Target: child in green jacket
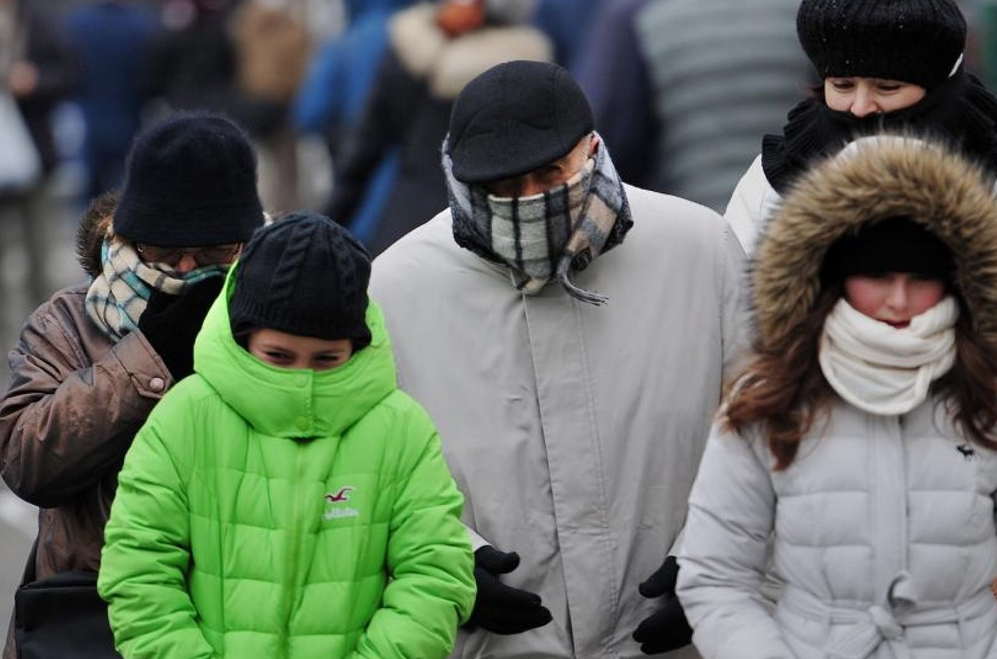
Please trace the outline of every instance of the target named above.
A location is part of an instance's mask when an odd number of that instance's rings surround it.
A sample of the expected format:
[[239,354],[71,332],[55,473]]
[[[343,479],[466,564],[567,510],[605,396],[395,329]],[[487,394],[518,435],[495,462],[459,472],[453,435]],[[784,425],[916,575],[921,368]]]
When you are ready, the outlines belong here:
[[118,650],[127,658],[419,658],[445,657],[452,649],[458,625],[468,619],[474,600],[473,560],[468,535],[459,518],[463,500],[444,461],[435,427],[424,409],[397,388],[391,347],[380,311],[366,296],[371,264],[368,255],[349,233],[321,214],[295,213],[257,231],[228,277],[223,292],[209,312],[195,344],[195,373],[174,387],[155,408],[127,454],[107,528],[99,580],[99,593],[106,600]]

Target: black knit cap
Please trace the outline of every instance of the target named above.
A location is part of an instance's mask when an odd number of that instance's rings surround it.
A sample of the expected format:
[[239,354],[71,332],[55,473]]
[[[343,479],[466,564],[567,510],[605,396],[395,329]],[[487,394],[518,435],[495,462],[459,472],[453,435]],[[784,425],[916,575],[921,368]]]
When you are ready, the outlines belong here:
[[832,244],[824,259],[821,276],[824,282],[840,282],[851,275],[871,275],[891,272],[910,273],[952,282],[955,268],[952,252],[941,239],[910,218],[895,217],[864,225],[857,233],[847,234]]
[[446,148],[452,160],[454,178],[467,184],[491,182],[521,175],[553,162],[566,155],[594,126],[592,110],[584,93],[565,68],[551,63],[517,60],[494,66],[470,81],[456,98],[452,109]]
[[801,45],[821,77],[870,77],[900,81],[930,89],[947,79],[965,48],[967,33],[966,21],[954,0],[803,0],[797,13],[797,31]]
[[234,335],[239,336],[252,329],[266,328],[297,335],[329,340],[352,339],[356,351],[370,344],[371,334],[365,320],[368,303],[367,289],[371,271],[370,257],[366,249],[345,229],[327,217],[311,211],[291,213],[255,232],[235,266],[234,289],[229,304],[230,323]]
[[263,212],[257,189],[257,170],[255,153],[247,136],[236,124],[223,116],[204,112],[184,112],[175,114],[144,129],[135,139],[128,156],[125,181],[113,221],[114,232],[135,242],[167,247],[220,245],[248,241],[255,229],[263,224]]

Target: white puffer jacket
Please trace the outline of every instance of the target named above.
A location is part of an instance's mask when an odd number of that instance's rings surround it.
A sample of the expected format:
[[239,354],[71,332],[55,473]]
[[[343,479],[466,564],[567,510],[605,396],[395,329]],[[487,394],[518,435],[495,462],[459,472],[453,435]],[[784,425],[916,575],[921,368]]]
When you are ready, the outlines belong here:
[[[888,659],[997,659],[997,602],[988,588],[997,574],[997,532],[994,520],[994,494],[997,489],[997,454],[980,443],[972,443],[951,418],[956,408],[940,398],[937,388],[918,406],[902,416],[869,414],[836,398],[816,418],[791,465],[777,472],[761,424],[748,425],[738,437],[714,427],[691,493],[685,537],[679,560],[678,595],[695,630],[694,642],[705,659]],[[872,222],[900,216],[917,222],[951,248],[956,266],[950,288],[960,302],[962,321],[982,343],[997,346],[997,209],[991,176],[945,149],[901,137],[858,139],[839,156],[820,163],[795,183],[766,227],[752,263],[751,281],[756,347],[779,355],[800,333],[823,289],[822,266],[827,249],[844,235]],[[774,613],[760,593],[763,575],[769,571],[786,586]]]
[[[904,416],[876,416],[842,403],[834,408],[827,424],[817,423],[818,435],[804,439],[796,460],[784,471],[772,472],[773,459],[765,442],[758,437],[744,438],[713,429],[692,495],[679,573],[679,596],[696,631],[696,644],[705,659],[850,658],[972,659],[997,656],[997,604],[987,585],[997,576],[997,545],[993,494],[997,487],[997,453],[968,445],[952,427],[942,406],[930,399]],[[775,530],[771,569],[787,585],[773,619],[758,591],[767,566],[767,540]]]

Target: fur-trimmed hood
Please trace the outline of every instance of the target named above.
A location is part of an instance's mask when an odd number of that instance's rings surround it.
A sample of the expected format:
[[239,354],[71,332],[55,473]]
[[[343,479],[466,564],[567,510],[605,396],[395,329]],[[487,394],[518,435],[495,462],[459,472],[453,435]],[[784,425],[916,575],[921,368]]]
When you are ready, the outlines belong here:
[[813,166],[788,192],[767,227],[755,257],[751,277],[757,338],[760,347],[778,346],[816,303],[821,287],[820,274],[826,251],[836,240],[866,224],[894,217],[908,217],[932,232],[952,250],[956,265],[955,284],[967,304],[976,331],[997,346],[997,200],[994,196],[993,178],[946,147],[908,137],[881,136],[858,139],[838,155]]

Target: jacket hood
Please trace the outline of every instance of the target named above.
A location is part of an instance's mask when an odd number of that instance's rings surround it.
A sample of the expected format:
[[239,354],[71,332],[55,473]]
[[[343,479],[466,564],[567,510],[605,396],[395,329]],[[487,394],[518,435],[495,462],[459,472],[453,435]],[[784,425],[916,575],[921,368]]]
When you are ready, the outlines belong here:
[[789,190],[768,225],[755,257],[751,279],[757,338],[761,347],[779,345],[815,304],[821,289],[820,272],[827,250],[838,238],[867,224],[901,215],[916,221],[943,241],[953,253],[956,266],[955,284],[965,301],[975,330],[987,340],[997,343],[997,206],[993,194],[993,178],[945,146],[908,137],[885,135],[858,139],[838,155],[818,163]]
[[265,435],[295,439],[340,435],[397,388],[394,360],[382,313],[373,302],[369,302],[366,318],[372,337],[371,344],[353,355],[349,361],[339,368],[323,371],[278,368],[264,363],[253,356],[237,343],[231,331],[228,306],[234,287],[235,266],[228,273],[223,291],[209,311],[194,346],[194,370],[257,431]]

